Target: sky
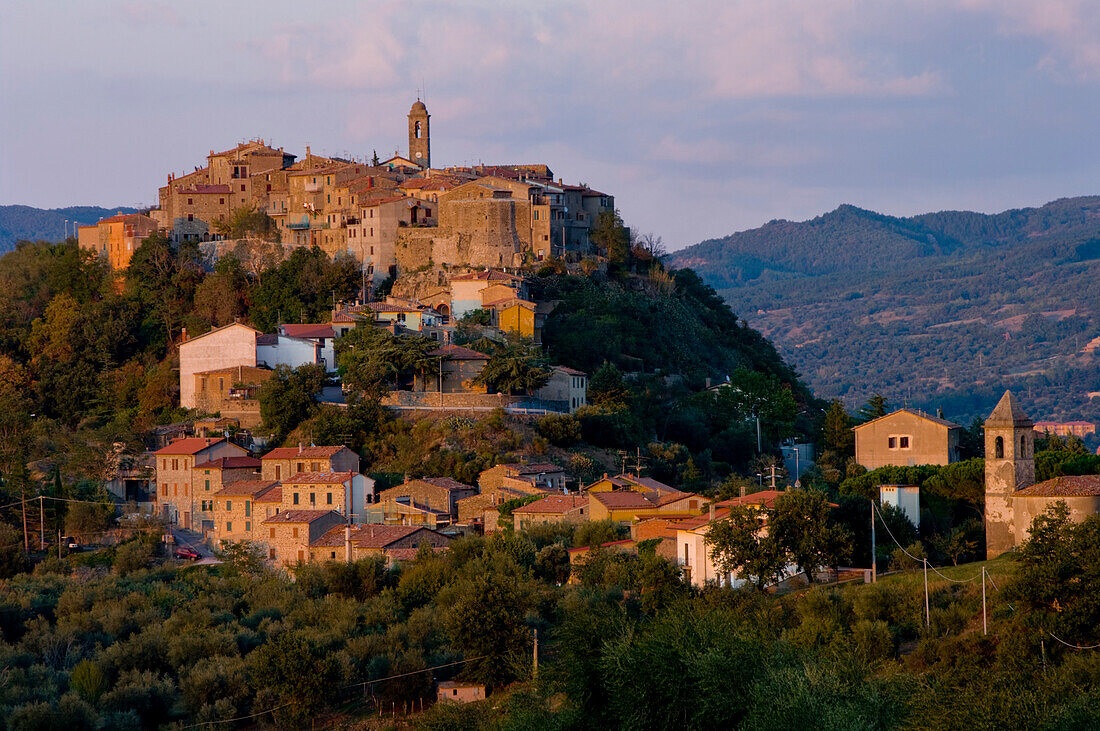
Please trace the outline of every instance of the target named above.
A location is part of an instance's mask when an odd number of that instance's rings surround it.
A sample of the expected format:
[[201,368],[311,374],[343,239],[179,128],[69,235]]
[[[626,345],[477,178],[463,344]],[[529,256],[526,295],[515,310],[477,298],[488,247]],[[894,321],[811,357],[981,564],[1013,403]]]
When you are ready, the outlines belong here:
[[777,219],[804,220],[847,203],[899,216],[952,208],[993,212],[1100,192],[1100,4],[1092,0],[808,0],[465,2],[461,0],[208,2],[11,0],[0,5],[0,203],[43,207],[152,205],[169,172],[183,173],[205,163],[206,154],[254,137],[291,151],[366,158],[406,150],[408,109],[419,93],[430,111],[433,164],[546,162],[559,177],[613,194],[628,226],[659,236],[671,250]]

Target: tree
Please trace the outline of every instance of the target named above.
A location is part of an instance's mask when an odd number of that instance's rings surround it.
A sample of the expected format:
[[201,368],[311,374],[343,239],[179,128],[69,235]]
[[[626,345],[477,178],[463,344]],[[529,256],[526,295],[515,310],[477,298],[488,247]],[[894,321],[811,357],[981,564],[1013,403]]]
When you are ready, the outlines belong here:
[[485,386],[493,391],[509,394],[521,393],[530,394],[545,385],[552,374],[548,361],[539,347],[524,339],[510,339],[506,342],[498,345],[474,381]]
[[192,308],[195,290],[203,276],[202,256],[195,242],[180,242],[176,247],[164,235],[156,234],[143,240],[130,260],[125,277],[127,295],[138,304],[146,316],[147,327],[161,329],[166,343],[173,342],[178,334],[184,317]]
[[599,214],[590,234],[590,240],[607,258],[609,263],[613,265],[623,265],[629,262],[631,243],[630,231],[624,224],[618,210],[614,211],[604,211]]
[[274,713],[276,721],[280,726],[301,727],[325,702],[339,676],[335,659],[301,632],[286,632],[270,640],[249,656],[251,683],[254,689],[268,688],[273,692],[280,706]]
[[835,567],[851,550],[851,538],[843,527],[830,520],[830,506],[824,494],[818,490],[792,489],[784,492],[777,498],[769,524],[769,529],[781,547],[810,583],[814,581],[813,572],[822,567]]
[[851,428],[851,420],[842,403],[837,398],[830,403],[825,415],[823,442],[824,448],[839,455],[848,456],[854,453],[854,435]]
[[613,364],[605,361],[593,375],[589,383],[586,400],[590,404],[598,406],[622,406],[629,405],[630,393],[624,382],[622,372]]
[[228,253],[218,261],[212,274],[208,275],[195,290],[193,314],[215,328],[234,322],[243,317],[247,309],[248,282],[245,272],[236,256]]
[[749,506],[735,506],[730,509],[728,517],[711,523],[705,538],[718,571],[725,577],[735,574],[761,591],[768,585],[778,581],[786,564],[784,552],[773,534],[767,528],[768,510]]
[[885,397],[877,392],[870,397],[865,405],[860,408],[859,413],[859,421],[866,422],[884,416],[888,413],[888,403]]
[[537,552],[534,566],[536,576],[546,581],[560,585],[567,581],[570,571],[570,561],[567,549],[559,543],[553,543],[545,546]]
[[277,366],[272,376],[264,383],[259,392],[260,410],[264,425],[270,429],[275,441],[281,441],[300,423],[310,417],[317,408],[316,398],[321,392],[328,379],[324,366],[319,364],[307,364],[292,370],[284,365]]
[[230,239],[256,239],[273,242],[278,242],[281,237],[275,222],[267,213],[252,206],[243,206],[232,210],[228,218],[220,218],[214,221],[214,228],[216,232]]

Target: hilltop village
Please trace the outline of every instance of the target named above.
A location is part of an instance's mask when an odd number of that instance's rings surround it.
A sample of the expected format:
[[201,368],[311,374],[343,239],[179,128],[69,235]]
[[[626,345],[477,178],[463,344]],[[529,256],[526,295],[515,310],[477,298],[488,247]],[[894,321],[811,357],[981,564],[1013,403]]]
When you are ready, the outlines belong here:
[[552,257],[563,259],[594,253],[589,235],[602,214],[614,213],[614,197],[586,186],[563,183],[546,164],[510,164],[433,168],[431,162],[430,116],[424,103],[417,99],[408,115],[408,154],[361,162],[315,155],[307,147],[301,159],[258,138],[221,152],[210,151],[204,166],[182,175],[170,175],[158,192],[159,206],[141,214],[121,214],[78,229],[80,247],[104,253],[115,270],[125,269],[139,241],[158,230],[174,241],[202,241],[213,258],[230,247],[233,240],[231,220],[247,211],[269,216],[275,236],[266,236],[289,248],[317,246],[331,256],[349,254],[361,264],[364,278],[373,283],[430,266],[515,267]]

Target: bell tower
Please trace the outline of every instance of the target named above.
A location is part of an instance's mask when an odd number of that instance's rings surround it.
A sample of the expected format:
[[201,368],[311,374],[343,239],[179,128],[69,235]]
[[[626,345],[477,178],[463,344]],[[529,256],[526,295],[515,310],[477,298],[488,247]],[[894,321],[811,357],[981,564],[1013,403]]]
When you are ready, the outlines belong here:
[[409,140],[408,153],[409,159],[415,162],[422,168],[430,168],[430,137],[429,128],[430,116],[423,102],[418,98],[412,107],[408,116],[409,132]]
[[1035,476],[1033,421],[1022,411],[1012,392],[1006,391],[984,424],[985,442],[985,513],[987,558],[992,558],[1014,547],[1016,535],[1014,517],[1013,496],[1016,491],[1034,484]]

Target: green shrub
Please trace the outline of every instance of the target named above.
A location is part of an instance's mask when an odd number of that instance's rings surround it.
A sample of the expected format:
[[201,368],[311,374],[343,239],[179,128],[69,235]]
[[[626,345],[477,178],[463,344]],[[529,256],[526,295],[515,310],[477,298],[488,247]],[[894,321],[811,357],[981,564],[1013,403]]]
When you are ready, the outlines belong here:
[[572,415],[552,415],[541,417],[537,423],[537,429],[540,434],[556,446],[565,448],[573,445],[581,439],[581,425]]

